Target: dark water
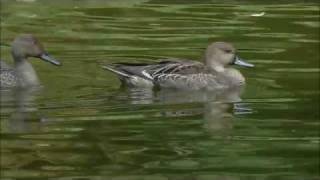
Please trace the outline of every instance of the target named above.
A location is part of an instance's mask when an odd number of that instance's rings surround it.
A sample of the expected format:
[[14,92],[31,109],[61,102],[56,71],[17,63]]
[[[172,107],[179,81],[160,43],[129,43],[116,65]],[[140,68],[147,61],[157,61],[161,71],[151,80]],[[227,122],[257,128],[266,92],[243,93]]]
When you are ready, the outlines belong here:
[[[223,3],[216,1],[128,0],[124,1],[72,0],[57,1],[41,0],[21,0],[17,1],[1,0],[1,42],[9,43],[19,33],[33,33],[44,43],[48,51],[63,62],[63,66],[58,68],[34,59],[31,60],[45,88],[32,92],[1,92],[1,179],[68,179],[157,180],[221,180],[250,179],[319,179],[319,40],[319,1],[227,1]],[[247,85],[240,102],[236,92],[227,92],[223,94],[179,93],[171,91],[152,92],[148,91],[119,89],[119,83],[116,77],[100,68],[100,64],[115,62],[153,62],[158,58],[175,57],[199,59],[208,43],[213,41],[231,41],[239,50],[239,55],[257,66],[252,69],[239,69],[247,78]],[[9,47],[1,46],[1,59],[11,60]],[[264,16],[251,16],[264,11]]]

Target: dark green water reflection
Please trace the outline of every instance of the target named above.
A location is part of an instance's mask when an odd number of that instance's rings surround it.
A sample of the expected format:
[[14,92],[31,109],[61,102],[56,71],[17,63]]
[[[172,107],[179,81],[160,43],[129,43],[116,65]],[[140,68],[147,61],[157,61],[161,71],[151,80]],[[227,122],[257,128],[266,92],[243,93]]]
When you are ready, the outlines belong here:
[[[18,33],[32,33],[41,39],[50,53],[63,62],[63,67],[58,68],[33,59],[32,62],[44,86],[42,90],[34,92],[1,92],[1,179],[76,179],[153,180],[290,179],[319,179],[319,6],[318,1],[227,1],[221,4],[216,1],[128,0],[124,1],[72,0],[57,1],[41,0],[21,0],[17,1],[1,0],[1,42],[9,43]],[[136,62],[156,61],[157,58],[176,57],[199,59],[209,41],[232,41],[239,50],[241,56],[257,66],[253,69],[240,69],[247,78],[248,85],[242,96],[242,102],[232,103],[233,97],[221,95],[188,94],[165,91],[155,92],[119,89],[119,83],[116,77],[100,68],[101,63],[121,62],[125,61]],[[10,49],[1,45],[1,58],[11,62]],[[265,16],[255,17],[250,15],[265,12]]]

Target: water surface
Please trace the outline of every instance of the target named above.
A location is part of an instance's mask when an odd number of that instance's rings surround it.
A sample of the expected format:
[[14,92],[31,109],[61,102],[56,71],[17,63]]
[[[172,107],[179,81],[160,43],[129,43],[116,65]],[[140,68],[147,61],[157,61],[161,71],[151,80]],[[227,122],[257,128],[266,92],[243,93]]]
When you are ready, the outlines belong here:
[[[224,3],[206,0],[188,2],[163,0],[97,1],[79,0],[50,1],[46,0],[21,0],[17,1],[1,0],[1,42],[8,43],[19,33],[32,33],[42,40],[48,51],[63,63],[63,67],[55,67],[35,59],[31,60],[41,80],[43,88],[39,90],[1,92],[1,179],[103,179],[130,180],[153,179],[157,180],[274,179],[319,179],[319,26],[319,3],[315,1],[239,1],[231,0]],[[253,69],[239,68],[247,78],[247,85],[239,101],[239,91],[220,94],[182,93],[171,91],[151,91],[135,89],[129,90],[119,88],[121,84],[114,75],[101,69],[100,64],[118,62],[156,62],[158,58],[178,57],[201,60],[205,46],[212,41],[229,41],[235,44],[241,57],[256,65]],[[12,64],[9,47],[1,46],[1,58]],[[256,17],[251,14],[265,12],[264,16]]]

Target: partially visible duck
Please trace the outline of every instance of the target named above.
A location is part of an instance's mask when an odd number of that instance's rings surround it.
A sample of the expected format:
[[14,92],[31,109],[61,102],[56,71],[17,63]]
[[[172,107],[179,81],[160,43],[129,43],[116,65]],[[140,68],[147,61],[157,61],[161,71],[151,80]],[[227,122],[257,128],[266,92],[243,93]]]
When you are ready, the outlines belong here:
[[118,75],[123,84],[133,87],[152,87],[156,86],[162,88],[170,88],[190,90],[211,90],[222,89],[240,86],[245,83],[245,79],[239,71],[229,66],[235,64],[247,67],[253,67],[253,65],[244,61],[237,56],[236,55],[236,49],[230,43],[222,42],[215,42],[208,46],[205,52],[204,59],[204,63],[189,60],[173,59],[162,60],[161,62],[154,64],[141,64],[121,63],[117,63],[109,65],[105,65],[102,67]]
[[4,62],[0,61],[1,66],[0,67],[0,88],[21,87],[25,87],[36,86],[40,84],[37,76],[35,71],[32,66],[28,61],[28,57],[35,57],[51,63],[60,67],[61,63],[47,53],[41,43],[33,35],[27,34],[16,37],[12,44],[12,48],[11,52],[14,60],[14,66],[13,68],[8,65]]

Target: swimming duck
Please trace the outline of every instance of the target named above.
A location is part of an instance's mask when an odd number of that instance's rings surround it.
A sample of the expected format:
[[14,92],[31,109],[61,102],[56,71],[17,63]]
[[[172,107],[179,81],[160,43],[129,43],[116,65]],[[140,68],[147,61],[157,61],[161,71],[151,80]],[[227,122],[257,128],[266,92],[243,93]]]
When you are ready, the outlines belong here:
[[13,68],[8,65],[4,62],[0,61],[0,88],[20,87],[24,87],[35,86],[39,85],[39,81],[35,71],[32,66],[28,61],[28,57],[35,57],[51,63],[58,66],[62,64],[47,53],[41,43],[32,35],[28,34],[24,34],[19,36],[15,38],[11,46],[12,46],[11,52],[14,60],[14,66]]
[[229,66],[235,64],[247,67],[253,67],[253,64],[248,63],[236,56],[236,50],[232,44],[224,42],[215,42],[210,44],[205,51],[204,59],[204,63],[189,60],[179,59],[174,59],[160,60],[160,62],[155,64],[141,64],[121,63],[117,63],[103,66],[103,68],[112,72],[118,75],[123,84],[127,85],[130,87],[151,87],[170,88],[192,90],[211,90],[222,89],[240,86],[245,84],[245,79],[239,71]]

